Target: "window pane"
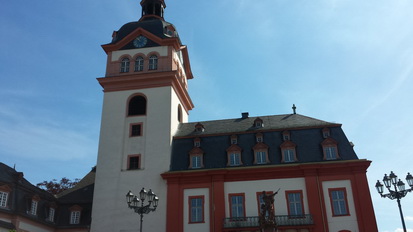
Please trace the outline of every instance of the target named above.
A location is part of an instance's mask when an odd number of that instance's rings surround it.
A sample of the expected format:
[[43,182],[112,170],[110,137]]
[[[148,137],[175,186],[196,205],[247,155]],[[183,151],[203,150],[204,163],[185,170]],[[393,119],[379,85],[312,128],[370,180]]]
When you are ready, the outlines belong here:
[[140,136],[141,134],[141,125],[139,124],[137,125],[132,125],[131,132],[131,136]]
[[129,63],[130,63],[128,58],[124,58],[121,62],[121,68],[120,72],[129,72]]
[[232,217],[244,217],[244,204],[243,206],[244,201],[244,197],[242,196],[231,196],[231,213]]
[[190,201],[190,211],[191,213],[190,218],[190,222],[203,222],[203,198],[199,197],[200,198],[192,198]]
[[192,156],[192,168],[201,168],[201,156]]
[[132,170],[141,168],[139,166],[139,158],[141,157],[137,156],[132,156],[134,157],[129,157],[129,169]]
[[157,56],[153,55],[154,56],[150,56],[149,61],[149,70],[156,70],[157,68],[158,63],[158,59]]
[[293,162],[295,161],[294,156],[294,150],[290,149],[285,149],[284,152],[284,162]]
[[266,152],[264,152],[260,151],[262,152],[257,152],[256,155],[257,160],[257,164],[265,164],[266,162]]
[[32,200],[31,204],[31,208],[30,212],[32,215],[36,215],[37,213],[37,206],[38,202],[33,200]]
[[297,216],[298,215],[303,215],[303,210],[301,200],[301,193],[288,193],[288,199],[290,214],[291,215]]
[[141,57],[137,57],[136,61],[135,62],[135,71],[143,71],[144,63],[144,59]]
[[347,215],[348,213],[346,201],[345,194],[343,190],[335,190],[330,192],[330,195],[332,203],[333,211],[334,215]]
[[336,159],[337,155],[336,157],[336,147],[325,147],[325,152],[327,161],[328,160],[332,160]]
[[6,207],[7,205],[7,201],[8,193],[4,192],[0,192],[0,207]]

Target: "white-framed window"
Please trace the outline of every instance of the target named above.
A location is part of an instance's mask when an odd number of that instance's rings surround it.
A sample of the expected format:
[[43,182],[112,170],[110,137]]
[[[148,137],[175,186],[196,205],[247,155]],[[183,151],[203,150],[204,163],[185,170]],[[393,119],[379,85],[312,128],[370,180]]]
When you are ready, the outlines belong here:
[[332,208],[333,216],[344,216],[349,215],[348,206],[345,188],[337,188],[335,189],[329,189],[330,197]]
[[284,153],[284,162],[293,162],[295,161],[294,150],[292,149],[285,149],[283,153]]
[[130,62],[128,58],[124,58],[123,60],[122,58],[120,72],[122,73],[129,72],[129,70]]
[[49,211],[47,220],[51,222],[54,222],[55,210],[54,208],[49,208]]
[[290,216],[303,216],[304,214],[303,202],[302,197],[302,192],[300,191],[286,191],[287,198],[288,210]]
[[7,207],[8,193],[6,192],[0,192],[0,207],[4,207],[3,208]]
[[326,160],[333,160],[337,159],[337,148],[334,146],[328,146],[324,147],[325,156]]
[[240,154],[238,153],[231,153],[229,156],[230,160],[229,165],[232,166],[239,166],[241,163]]
[[38,215],[37,214],[38,201],[34,200],[32,200],[31,203],[30,214],[34,215]]
[[81,212],[79,211],[71,211],[70,222],[70,224],[79,224],[80,222],[80,218]]
[[155,55],[153,55],[149,57],[149,70],[156,70],[158,67],[158,57]]
[[265,164],[267,163],[267,159],[266,152],[264,151],[259,151],[257,152],[256,153],[256,163],[259,164]]
[[189,199],[189,203],[190,209],[189,214],[190,212],[189,223],[203,223],[204,221],[204,212],[203,214],[204,208],[204,196],[190,196]]
[[230,217],[233,218],[243,218],[245,215],[245,195],[243,194],[231,194],[229,195],[230,205],[230,209],[231,209],[230,213]]
[[138,56],[135,61],[135,66],[134,71],[136,72],[143,71],[144,65],[144,61],[143,57],[139,56]]
[[192,168],[201,168],[202,166],[202,159],[201,161],[202,157],[199,155],[195,155],[193,156],[192,157]]

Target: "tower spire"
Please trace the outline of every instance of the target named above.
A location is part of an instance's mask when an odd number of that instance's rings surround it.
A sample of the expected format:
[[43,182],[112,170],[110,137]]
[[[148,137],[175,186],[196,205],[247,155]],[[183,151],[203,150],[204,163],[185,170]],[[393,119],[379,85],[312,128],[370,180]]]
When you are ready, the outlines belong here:
[[142,7],[142,17],[149,15],[156,16],[163,18],[164,12],[165,7],[166,9],[166,5],[164,0],[142,0],[140,3]]

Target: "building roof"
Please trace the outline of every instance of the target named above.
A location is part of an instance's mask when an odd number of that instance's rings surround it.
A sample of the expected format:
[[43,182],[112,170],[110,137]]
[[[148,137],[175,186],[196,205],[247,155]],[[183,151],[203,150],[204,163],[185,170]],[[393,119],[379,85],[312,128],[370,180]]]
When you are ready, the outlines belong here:
[[[282,163],[281,145],[285,142],[283,136],[283,131],[288,131],[290,135],[289,141],[295,145],[295,151],[298,160],[294,163],[325,162],[332,162],[324,159],[322,143],[327,139],[323,134],[323,128],[327,128],[330,132],[329,140],[336,142],[339,156],[339,160],[354,160],[358,159],[350,143],[341,128],[341,124],[332,123],[297,114],[287,114],[281,115],[250,117],[245,116],[241,118],[180,124],[172,143],[172,153],[170,171],[178,171],[189,170],[190,162],[189,152],[194,148],[194,139],[200,139],[200,148],[203,153],[203,159],[204,169],[228,168],[228,155],[227,150],[231,145],[231,136],[236,134],[238,149],[241,149],[241,157],[242,163],[241,167],[258,166],[254,161],[254,148],[257,144],[256,136],[260,133],[262,136],[264,146],[268,147],[268,157],[270,162],[265,165],[284,165],[288,163]],[[254,125],[256,120],[262,121],[263,126],[261,128]],[[196,131],[196,127],[202,129]]]
[[[204,136],[218,134],[236,133],[251,132],[288,129],[301,128],[319,127],[340,126],[340,124],[328,122],[302,115],[298,114],[285,114],[281,115],[264,116],[254,117],[247,117],[249,116],[234,119],[230,119],[185,123],[180,124],[179,128],[174,138],[190,136]],[[263,127],[255,127],[254,122],[257,118],[261,119],[264,125]],[[199,123],[204,126],[204,131],[200,132],[195,130],[195,125]]]
[[112,42],[109,44],[114,44],[118,42],[134,31],[138,28],[141,28],[153,34],[158,37],[163,39],[167,38],[176,37],[179,39],[179,36],[177,32],[172,35],[168,34],[166,29],[167,27],[171,27],[175,28],[174,25],[159,18],[155,17],[149,17],[142,20],[141,20],[124,24],[119,30],[115,32],[116,36],[114,36]]

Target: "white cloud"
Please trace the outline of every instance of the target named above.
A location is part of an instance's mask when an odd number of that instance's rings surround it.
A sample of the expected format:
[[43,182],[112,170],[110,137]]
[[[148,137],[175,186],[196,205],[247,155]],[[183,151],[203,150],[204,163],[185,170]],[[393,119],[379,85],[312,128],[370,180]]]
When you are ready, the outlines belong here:
[[[398,228],[393,232],[404,232],[402,228]],[[407,232],[413,232],[413,229],[407,229]]]
[[405,219],[407,221],[413,221],[413,216],[406,216]]

